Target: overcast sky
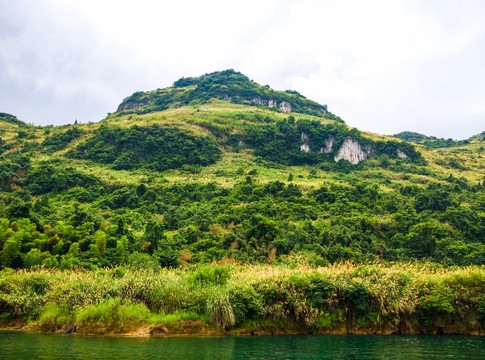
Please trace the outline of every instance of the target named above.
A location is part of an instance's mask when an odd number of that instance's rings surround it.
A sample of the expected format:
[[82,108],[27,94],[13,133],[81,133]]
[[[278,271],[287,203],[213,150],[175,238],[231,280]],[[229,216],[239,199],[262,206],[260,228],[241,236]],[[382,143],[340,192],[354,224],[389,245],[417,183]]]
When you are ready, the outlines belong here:
[[463,139],[485,130],[485,0],[294,0],[195,1],[53,0],[0,0],[0,112],[8,112],[27,122],[41,125],[96,121],[115,111],[122,99],[136,91],[168,87],[180,77],[197,76],[214,71],[232,68],[245,74],[256,82],[280,90],[292,89],[319,103],[328,105],[329,110],[343,118],[347,124],[363,130],[386,134],[408,130],[446,138]]

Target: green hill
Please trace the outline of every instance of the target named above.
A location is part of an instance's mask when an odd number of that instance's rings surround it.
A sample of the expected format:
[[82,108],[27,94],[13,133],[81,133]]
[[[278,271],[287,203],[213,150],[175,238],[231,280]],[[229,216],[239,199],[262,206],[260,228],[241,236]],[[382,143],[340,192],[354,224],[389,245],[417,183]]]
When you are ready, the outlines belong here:
[[279,111],[304,113],[318,116],[328,114],[327,107],[307,99],[296,91],[289,91],[284,92],[276,91],[267,86],[262,86],[252,81],[246,76],[232,69],[208,74],[198,77],[182,78],[174,82],[173,87],[149,92],[137,92],[123,100],[118,108],[118,112],[143,114],[144,113],[161,111],[178,106],[203,104],[213,99],[228,100],[236,104],[240,104],[264,106]]
[[[352,129],[324,106],[307,99],[295,91],[282,92],[257,84],[242,74],[227,70],[192,78],[178,79],[172,87],[146,92],[138,92],[123,100],[117,111],[98,123],[41,127],[29,126],[12,116],[0,117],[0,266],[18,268],[36,265],[65,268],[80,266],[93,269],[123,264],[145,268],[175,267],[200,262],[284,263],[296,258],[308,263],[320,265],[348,260],[356,262],[383,261],[428,261],[449,265],[485,264],[485,165],[483,144],[480,136],[448,147],[434,149],[394,138]],[[415,136],[408,141],[421,142],[422,138]]]

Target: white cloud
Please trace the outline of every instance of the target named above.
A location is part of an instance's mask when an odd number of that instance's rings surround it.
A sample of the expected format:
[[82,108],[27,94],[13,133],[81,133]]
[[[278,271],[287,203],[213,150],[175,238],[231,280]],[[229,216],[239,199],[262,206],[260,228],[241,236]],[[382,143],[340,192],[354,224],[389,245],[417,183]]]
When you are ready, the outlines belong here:
[[74,118],[96,121],[113,111],[122,99],[133,92],[168,86],[181,76],[193,76],[227,68],[239,70],[258,82],[280,89],[295,89],[310,98],[325,104],[349,124],[364,130],[387,133],[411,130],[442,137],[463,138],[485,130],[485,74],[483,67],[485,56],[485,25],[482,20],[485,4],[480,0],[448,1],[401,0],[317,0],[225,1],[220,0],[194,1],[55,0],[34,2],[0,0],[0,111],[6,111],[38,124],[72,122]]

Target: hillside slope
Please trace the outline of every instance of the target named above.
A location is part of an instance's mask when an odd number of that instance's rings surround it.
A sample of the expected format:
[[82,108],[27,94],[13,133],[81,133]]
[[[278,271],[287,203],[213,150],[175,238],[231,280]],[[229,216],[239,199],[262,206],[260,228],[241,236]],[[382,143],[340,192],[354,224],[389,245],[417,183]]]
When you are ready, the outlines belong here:
[[176,267],[182,264],[214,261],[251,263],[301,261],[317,264],[350,260],[357,262],[407,260],[428,260],[449,265],[485,264],[485,171],[484,148],[479,138],[453,147],[433,149],[393,138],[352,129],[326,108],[292,91],[281,92],[256,84],[240,73],[229,70],[192,78],[181,78],[172,87],[149,92],[138,92],[122,101],[117,111],[98,123],[42,127],[29,126],[0,116],[0,266],[18,268],[41,264],[48,267],[70,268],[77,266],[92,268],[122,264],[145,268]]
[[485,132],[473,136],[468,139],[464,140],[458,140],[438,138],[432,136],[428,136],[414,132],[406,131],[393,135],[393,136],[400,139],[417,144],[421,144],[433,149],[451,147],[456,147],[466,145],[472,142],[485,142]]

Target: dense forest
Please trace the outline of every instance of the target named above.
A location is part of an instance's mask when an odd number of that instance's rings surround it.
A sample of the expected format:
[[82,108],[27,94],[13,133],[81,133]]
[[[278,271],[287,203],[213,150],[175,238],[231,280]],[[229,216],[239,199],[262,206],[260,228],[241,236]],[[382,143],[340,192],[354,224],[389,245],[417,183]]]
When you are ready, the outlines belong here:
[[[292,91],[279,92],[253,82],[240,73],[229,70],[193,78],[182,78],[169,88],[136,93],[124,100],[117,111],[98,123],[40,127],[28,125],[10,114],[0,113],[0,268],[5,277],[0,277],[0,310],[15,315],[16,300],[9,295],[10,269],[85,269],[119,276],[126,271],[159,271],[211,264],[306,266],[314,268],[347,262],[358,264],[393,264],[407,262],[425,263],[432,268],[485,265],[485,155],[483,137],[479,135],[466,141],[444,141],[419,137],[399,136],[407,141],[352,129],[326,108]],[[372,294],[357,299],[339,292],[338,301],[348,302],[355,313],[365,305],[360,316],[367,316],[381,308],[371,302]],[[335,278],[331,284],[308,275],[302,288],[307,293],[336,291]],[[273,312],[274,299],[256,308],[233,309],[235,318],[230,325],[240,323],[253,311]],[[291,316],[310,316],[312,311],[325,313],[324,304],[328,299],[322,295],[324,300],[310,299],[309,307]],[[450,286],[432,293],[426,301],[442,304],[449,300]],[[209,310],[181,306],[175,310],[207,314]],[[212,283],[234,271],[221,268],[222,274],[210,275]],[[342,304],[340,317],[320,321],[346,322],[345,308]],[[483,270],[477,270],[479,279],[473,286],[484,289]],[[471,302],[475,308],[485,301],[475,294]],[[224,293],[223,297],[210,300],[224,304],[229,293]],[[227,326],[215,314],[212,323]],[[155,309],[148,300],[143,302],[151,311]],[[288,285],[292,294],[298,283]],[[123,305],[141,300],[135,297]],[[240,300],[230,298],[231,305]]]

